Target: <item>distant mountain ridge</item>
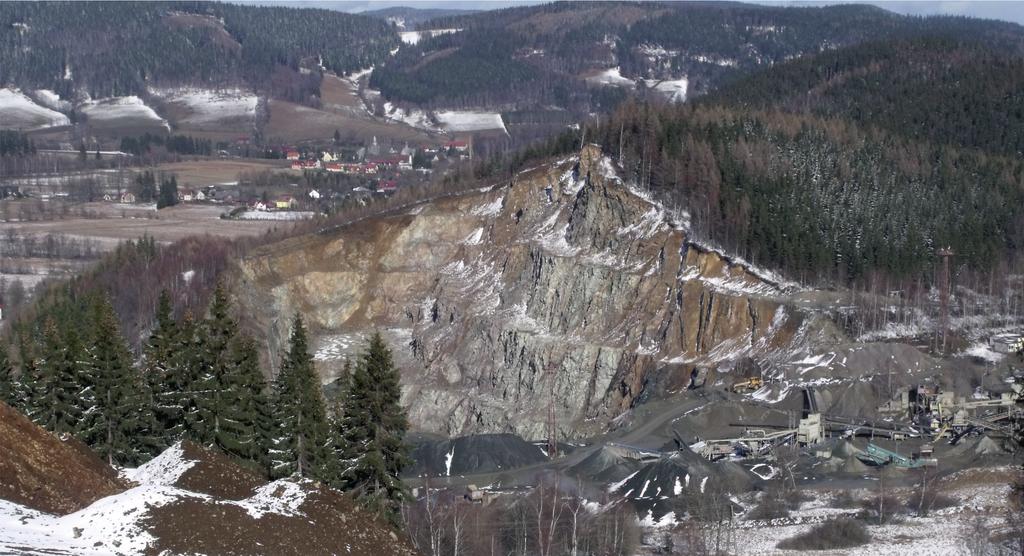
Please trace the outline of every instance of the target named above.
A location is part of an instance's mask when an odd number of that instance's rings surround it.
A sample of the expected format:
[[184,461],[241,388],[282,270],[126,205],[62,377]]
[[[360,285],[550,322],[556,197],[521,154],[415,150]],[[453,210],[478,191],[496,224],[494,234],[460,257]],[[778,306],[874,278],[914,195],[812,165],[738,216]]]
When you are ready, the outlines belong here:
[[[946,17],[918,18],[898,15],[873,6],[783,7],[730,3],[694,2],[676,3],[562,2],[437,18],[423,24],[421,28],[462,30],[422,40],[403,49],[374,72],[371,84],[391,100],[439,106],[549,105],[595,112],[634,84],[651,88],[658,80],[687,79],[687,98],[703,94],[756,71],[806,56],[879,40],[927,35],[938,35],[1016,48],[1021,43],[1022,27],[1009,23]],[[616,71],[612,79],[593,79],[589,77],[608,68]]]

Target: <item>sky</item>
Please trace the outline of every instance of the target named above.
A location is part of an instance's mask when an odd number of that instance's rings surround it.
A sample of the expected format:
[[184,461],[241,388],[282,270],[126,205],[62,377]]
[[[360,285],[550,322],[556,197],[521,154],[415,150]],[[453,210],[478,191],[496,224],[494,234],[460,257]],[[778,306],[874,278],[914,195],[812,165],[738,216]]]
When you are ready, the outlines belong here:
[[[844,2],[821,0],[747,0],[755,3],[790,6],[815,6],[844,3],[864,3],[874,5],[898,13],[912,15],[951,15],[1003,20],[1024,25],[1024,0],[1015,1],[1005,0],[958,0],[954,1],[910,0],[879,1],[875,0],[852,0]],[[544,3],[537,0],[332,0],[263,1],[257,0],[253,3],[276,4],[286,4],[333,9],[350,12],[357,12],[399,6],[408,6],[420,8],[435,8],[483,10]]]

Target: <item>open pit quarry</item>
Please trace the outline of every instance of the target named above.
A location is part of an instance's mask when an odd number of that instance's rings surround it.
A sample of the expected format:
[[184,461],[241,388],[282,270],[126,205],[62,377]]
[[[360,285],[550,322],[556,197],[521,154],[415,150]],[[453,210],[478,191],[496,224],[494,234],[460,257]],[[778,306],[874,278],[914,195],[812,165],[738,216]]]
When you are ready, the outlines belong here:
[[609,422],[641,400],[688,388],[694,368],[728,372],[738,361],[767,359],[837,338],[828,319],[786,303],[790,287],[689,240],[685,215],[673,215],[619,178],[612,161],[591,144],[576,156],[531,169],[470,194],[420,205],[404,213],[263,247],[239,263],[243,312],[255,315],[258,328],[271,331],[270,359],[275,359],[292,313],[302,312],[316,337],[317,357],[324,384],[334,381],[346,358],[356,355],[366,333],[376,329],[385,334],[403,371],[404,401],[415,429],[447,435],[510,432],[528,439],[544,438],[551,404],[560,437],[577,438],[605,430]]

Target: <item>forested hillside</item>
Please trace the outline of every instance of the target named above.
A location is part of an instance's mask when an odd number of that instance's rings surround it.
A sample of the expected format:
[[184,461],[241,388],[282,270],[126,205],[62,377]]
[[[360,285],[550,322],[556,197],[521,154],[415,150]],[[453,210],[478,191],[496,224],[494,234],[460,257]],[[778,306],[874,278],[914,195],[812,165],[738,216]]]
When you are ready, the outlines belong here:
[[922,37],[878,42],[832,51],[778,66],[743,79],[710,95],[704,102],[724,105],[782,109],[786,111],[849,119],[863,125],[877,126],[912,139],[948,144],[1019,156],[1024,149],[1024,62],[1019,41],[1000,41],[996,44],[942,37]]
[[937,247],[950,246],[957,252],[958,262],[978,271],[988,271],[1014,259],[1024,240],[1024,216],[1018,208],[1024,200],[1024,168],[1019,159],[910,139],[837,119],[719,107],[667,106],[627,103],[605,124],[588,132],[588,137],[607,146],[640,185],[691,214],[696,235],[760,264],[781,269],[788,275],[810,282],[844,284],[880,276],[911,280],[930,275]]
[[625,79],[646,79],[645,86],[654,86],[658,80],[686,78],[690,98],[758,70],[800,57],[885,38],[938,35],[972,39],[1019,49],[1021,34],[1018,25],[960,18],[909,18],[868,6],[847,6],[788,8],[727,3],[585,3],[565,2],[435,19],[419,27],[463,31],[423,39],[418,44],[403,46],[400,54],[373,73],[372,84],[390,99],[439,106],[552,104],[571,109],[590,110],[604,89],[630,87],[622,78],[598,84],[592,79],[595,71],[617,67]]
[[193,84],[208,86],[247,84],[266,91],[290,72],[297,73],[304,59],[315,67],[318,63],[328,70],[343,73],[378,63],[399,43],[391,25],[379,19],[327,10],[242,6],[220,3],[142,3],[13,2],[0,4],[0,85],[54,90],[64,98],[74,98],[73,91],[83,90],[96,97],[145,93],[147,86]]

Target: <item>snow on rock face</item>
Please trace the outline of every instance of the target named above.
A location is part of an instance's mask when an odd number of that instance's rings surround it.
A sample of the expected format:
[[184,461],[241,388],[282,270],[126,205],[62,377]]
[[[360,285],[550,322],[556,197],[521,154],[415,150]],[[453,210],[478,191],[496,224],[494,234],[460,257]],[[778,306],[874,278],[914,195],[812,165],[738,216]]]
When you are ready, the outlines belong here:
[[438,111],[435,116],[443,128],[452,132],[461,132],[491,130],[501,130],[507,132],[504,123],[500,114],[491,112],[459,111]]
[[[509,431],[526,438],[544,437],[547,398],[533,393],[554,391],[567,434],[583,435],[602,427],[643,393],[648,376],[664,361],[713,365],[788,349],[806,314],[784,307],[780,288],[716,252],[696,247],[663,206],[637,192],[595,145],[587,145],[580,155],[520,172],[508,183],[431,203],[426,210],[396,218],[372,218],[357,225],[366,243],[351,242],[350,232],[317,236],[301,249],[273,249],[242,264],[249,281],[262,284],[240,301],[264,322],[274,323],[300,306],[316,307],[308,316],[325,338],[346,337],[376,328],[412,327],[410,339],[395,344],[394,355],[403,370],[403,402],[422,428],[450,436]],[[322,379],[339,371],[344,362],[316,341]],[[544,380],[548,365],[559,366],[559,378],[553,385]]]
[[120,123],[127,120],[137,124],[157,124],[169,128],[169,124],[150,107],[145,104],[143,100],[136,96],[127,96],[88,101],[80,109],[92,123]]
[[20,91],[6,88],[0,90],[0,128],[11,129],[41,129],[51,127],[69,125],[70,121],[67,116],[37,103]]

